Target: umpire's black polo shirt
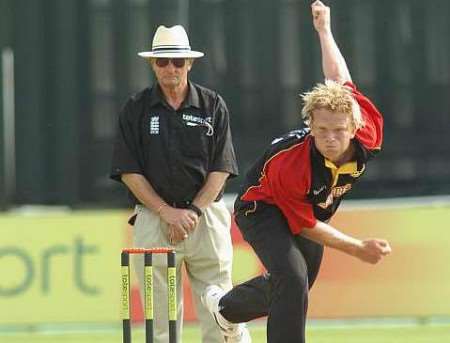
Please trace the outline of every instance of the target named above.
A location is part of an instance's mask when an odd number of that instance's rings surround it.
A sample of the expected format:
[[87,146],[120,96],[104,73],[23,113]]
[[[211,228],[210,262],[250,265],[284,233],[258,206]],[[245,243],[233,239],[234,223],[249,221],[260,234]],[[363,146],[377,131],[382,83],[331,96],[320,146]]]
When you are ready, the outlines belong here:
[[178,110],[174,110],[166,101],[158,84],[131,97],[120,114],[112,161],[111,179],[119,181],[123,173],[136,173],[145,176],[157,193],[169,204],[180,203],[192,201],[203,185],[209,172],[218,171],[230,173],[230,177],[237,176],[238,170],[231,135],[228,110],[224,101],[217,93],[189,81],[189,89],[187,97]]

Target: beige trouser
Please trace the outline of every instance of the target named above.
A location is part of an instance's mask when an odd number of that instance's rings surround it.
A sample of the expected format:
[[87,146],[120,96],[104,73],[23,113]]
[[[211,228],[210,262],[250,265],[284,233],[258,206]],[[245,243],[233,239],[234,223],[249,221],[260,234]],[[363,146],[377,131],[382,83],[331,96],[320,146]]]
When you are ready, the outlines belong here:
[[[155,213],[140,205],[136,206],[136,212],[137,216],[134,228],[134,246],[146,248],[167,246],[175,248],[176,255],[178,317],[177,330],[178,342],[182,342],[181,336],[183,317],[182,280],[181,267],[184,263],[193,293],[194,302],[201,327],[203,343],[222,343],[223,339],[217,325],[211,315],[200,301],[200,296],[207,285],[216,284],[226,290],[231,289],[232,249],[230,230],[230,215],[223,200],[212,204],[205,210],[195,231],[184,241],[174,246],[168,242],[166,233],[167,225]],[[168,343],[167,281],[167,256],[163,254],[153,254],[154,293],[154,323],[155,343]],[[141,296],[143,293],[143,255],[134,255],[134,263],[140,286]]]

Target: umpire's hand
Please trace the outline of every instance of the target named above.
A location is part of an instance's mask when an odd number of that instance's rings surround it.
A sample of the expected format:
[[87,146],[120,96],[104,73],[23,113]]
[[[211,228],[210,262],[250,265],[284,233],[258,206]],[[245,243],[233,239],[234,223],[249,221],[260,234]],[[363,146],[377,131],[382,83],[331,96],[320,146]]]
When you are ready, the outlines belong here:
[[185,230],[178,227],[172,225],[168,225],[167,234],[167,238],[169,242],[171,245],[175,245],[183,241],[188,238],[188,235]]
[[168,206],[165,206],[161,209],[160,214],[161,218],[167,223],[169,228],[168,235],[169,241],[174,244],[178,243],[178,242],[187,238],[189,233],[195,229],[199,222],[199,218],[197,214],[191,210],[187,209],[180,209]]

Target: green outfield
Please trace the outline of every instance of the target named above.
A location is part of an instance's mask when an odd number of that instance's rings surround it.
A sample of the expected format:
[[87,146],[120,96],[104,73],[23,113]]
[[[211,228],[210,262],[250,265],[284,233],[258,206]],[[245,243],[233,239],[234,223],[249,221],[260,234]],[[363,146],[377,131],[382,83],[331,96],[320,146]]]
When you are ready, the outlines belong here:
[[[391,327],[387,326],[359,327],[325,328],[327,327],[313,328],[308,329],[308,341],[315,343],[428,343],[435,343],[450,342],[450,324],[448,325],[433,325],[401,326]],[[2,335],[0,332],[0,341],[6,340],[9,343],[58,343],[62,342],[69,343],[106,343],[121,342],[121,335],[119,331],[100,333],[70,333],[60,334],[54,333],[14,334]],[[199,328],[190,326],[186,328],[183,338],[183,343],[200,343]],[[251,326],[251,332],[254,343],[266,343],[265,334],[264,326]],[[135,330],[133,337],[133,342],[144,342],[143,330]]]
[[[388,239],[393,247],[393,254],[377,266],[368,265],[331,249],[327,249],[318,281],[310,294],[308,341],[314,343],[326,342],[339,343],[433,343],[450,342],[450,274],[446,272],[450,258],[448,224],[450,220],[450,205],[412,208],[359,209],[343,211],[334,218],[334,224],[359,238],[374,235]],[[120,293],[120,263],[118,253],[123,246],[129,246],[129,229],[124,227],[127,212],[121,211],[74,211],[66,213],[48,213],[28,215],[0,214],[0,266],[4,277],[0,279],[0,308],[6,310],[0,312],[0,342],[17,343],[61,343],[102,343],[121,342],[119,297]],[[251,275],[260,273],[257,260],[236,236],[233,244],[235,248],[234,283],[248,279]],[[200,343],[198,326],[191,324],[186,327],[183,343]],[[264,327],[261,323],[251,324],[253,343],[266,342]],[[346,322],[339,328],[323,320],[316,323],[314,319],[336,319],[357,318],[361,320]],[[192,318],[192,300],[186,292],[185,298],[187,313]],[[366,322],[362,318],[398,318],[397,322],[387,320],[387,324],[374,320]],[[144,342],[143,332],[137,328],[133,343]],[[448,321],[430,322],[426,318],[436,318]]]

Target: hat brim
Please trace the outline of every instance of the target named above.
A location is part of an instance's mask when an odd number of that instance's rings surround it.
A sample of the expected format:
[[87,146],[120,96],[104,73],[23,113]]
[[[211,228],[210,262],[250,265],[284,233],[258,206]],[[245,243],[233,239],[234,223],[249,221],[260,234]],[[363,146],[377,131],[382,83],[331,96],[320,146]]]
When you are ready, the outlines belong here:
[[145,51],[143,52],[139,52],[138,55],[143,58],[199,58],[204,56],[204,53],[196,51],[187,51],[183,52],[165,51],[167,52],[161,51],[154,52],[152,51]]

